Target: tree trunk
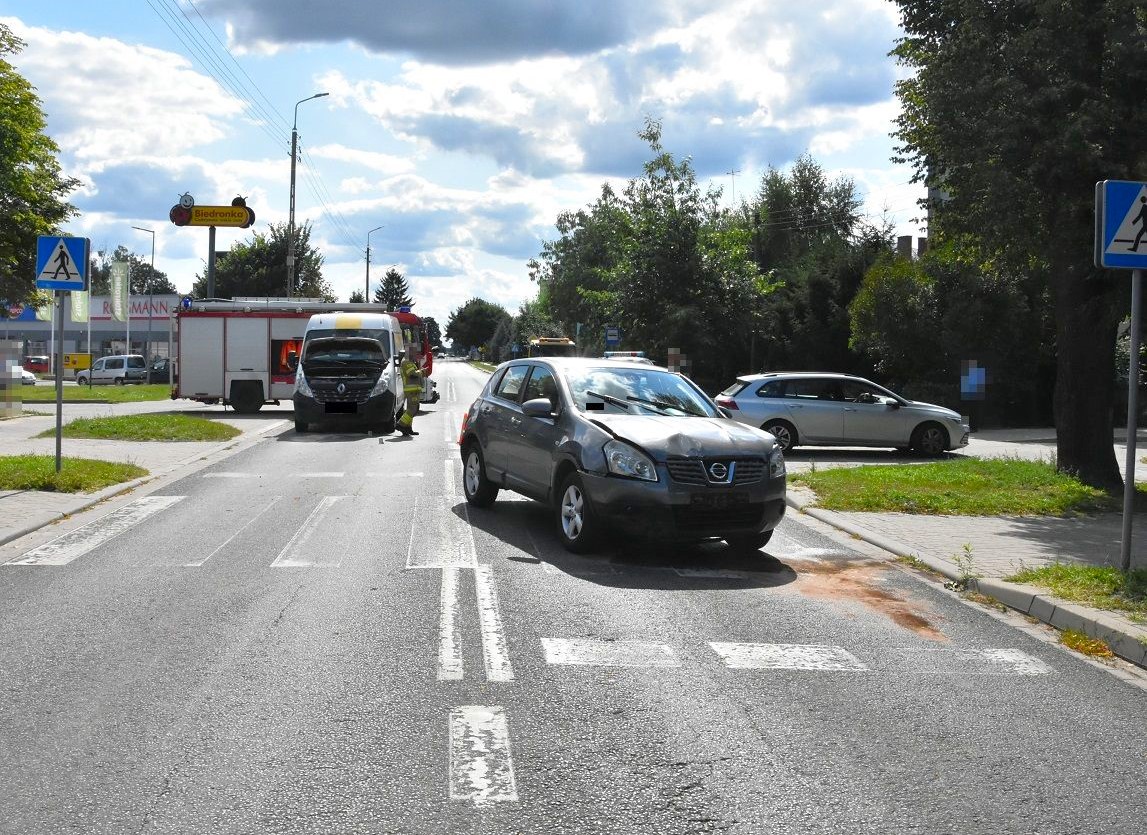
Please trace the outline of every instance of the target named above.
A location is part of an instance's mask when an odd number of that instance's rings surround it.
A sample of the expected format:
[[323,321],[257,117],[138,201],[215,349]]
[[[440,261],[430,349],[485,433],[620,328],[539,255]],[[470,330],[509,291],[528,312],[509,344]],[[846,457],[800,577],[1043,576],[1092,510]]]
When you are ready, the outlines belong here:
[[1120,291],[1130,293],[1129,284],[1112,286],[1110,279],[1093,271],[1083,272],[1061,263],[1052,265],[1056,307],[1057,373],[1054,406],[1057,435],[1057,469],[1073,474],[1086,484],[1119,493],[1123,484],[1113,445],[1114,358],[1116,330],[1115,302]]

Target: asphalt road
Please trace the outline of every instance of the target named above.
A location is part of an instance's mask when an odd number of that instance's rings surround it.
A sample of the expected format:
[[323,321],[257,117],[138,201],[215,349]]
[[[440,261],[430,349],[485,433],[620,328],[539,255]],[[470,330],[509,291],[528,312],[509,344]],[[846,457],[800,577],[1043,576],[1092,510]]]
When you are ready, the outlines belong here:
[[1147,813],[1147,693],[919,577],[803,520],[789,517],[764,554],[736,557],[719,545],[688,549],[618,541],[593,557],[573,557],[559,548],[546,507],[502,493],[492,510],[470,510],[462,498],[456,427],[484,378],[467,366],[444,362],[435,367],[442,401],[417,420],[418,438],[282,431],[215,465],[76,517],[60,529],[27,537],[0,550],[0,833],[1138,833]]

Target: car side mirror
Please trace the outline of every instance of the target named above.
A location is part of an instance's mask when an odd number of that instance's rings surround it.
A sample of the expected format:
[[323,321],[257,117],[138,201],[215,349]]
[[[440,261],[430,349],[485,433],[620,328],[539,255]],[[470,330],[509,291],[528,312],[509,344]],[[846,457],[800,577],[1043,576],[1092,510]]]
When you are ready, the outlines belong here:
[[523,413],[529,417],[546,418],[552,417],[555,410],[553,405],[548,398],[536,398],[524,402],[522,406]]
[[900,408],[900,403],[895,399],[890,397],[886,397],[881,399],[883,403],[891,409],[895,410]]
[[288,368],[292,370],[296,370],[298,363],[298,354],[294,351],[288,351],[287,358],[287,364]]

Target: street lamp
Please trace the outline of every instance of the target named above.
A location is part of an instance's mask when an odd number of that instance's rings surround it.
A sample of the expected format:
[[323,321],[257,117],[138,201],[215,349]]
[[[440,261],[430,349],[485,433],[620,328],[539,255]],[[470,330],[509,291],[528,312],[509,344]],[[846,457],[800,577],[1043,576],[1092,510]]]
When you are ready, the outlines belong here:
[[370,284],[369,278],[370,256],[370,236],[374,231],[378,231],[386,227],[384,226],[380,226],[370,230],[367,234],[366,261],[366,293],[363,300],[369,303],[370,299],[370,294],[369,290]]
[[330,95],[324,92],[315,94],[297,102],[294,107],[294,118],[292,126],[291,145],[290,190],[289,221],[287,265],[287,298],[291,297],[294,289],[295,255],[294,227],[295,223],[295,192],[297,145],[297,111],[300,104],[313,99]]
[[[154,281],[155,272],[154,267],[155,241],[155,231],[151,229],[136,226],[132,226],[133,229],[149,233],[152,237],[151,250],[151,264],[152,272],[149,278],[148,332],[147,341],[145,348],[145,362],[150,364],[150,355],[152,336],[152,328]],[[129,319],[130,317],[130,286],[129,288]]]

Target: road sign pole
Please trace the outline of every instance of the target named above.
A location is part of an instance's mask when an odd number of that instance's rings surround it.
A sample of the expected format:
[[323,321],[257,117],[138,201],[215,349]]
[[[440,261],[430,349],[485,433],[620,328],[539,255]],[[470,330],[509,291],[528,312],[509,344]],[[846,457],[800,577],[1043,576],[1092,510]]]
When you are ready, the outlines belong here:
[[1121,551],[1121,571],[1130,571],[1130,558],[1134,509],[1138,403],[1139,359],[1141,340],[1141,324],[1142,282],[1143,270],[1135,269],[1132,274],[1132,286],[1129,372],[1128,377],[1128,391],[1127,432]]
[[57,320],[57,334],[55,363],[56,409],[55,468],[57,474],[61,473],[62,445],[63,354],[64,330],[64,291],[54,291]]

